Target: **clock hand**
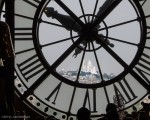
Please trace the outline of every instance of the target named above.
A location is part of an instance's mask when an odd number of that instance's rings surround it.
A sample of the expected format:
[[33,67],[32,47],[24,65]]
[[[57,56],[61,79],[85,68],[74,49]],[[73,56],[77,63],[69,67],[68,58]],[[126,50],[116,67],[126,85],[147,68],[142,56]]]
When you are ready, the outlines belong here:
[[[100,27],[99,24],[105,17],[108,17],[106,16],[110,14],[109,13],[122,1],[120,0],[106,0],[106,1],[99,10],[97,14],[98,18],[95,19],[92,28],[94,25],[94,28],[99,28]],[[111,46],[109,47],[114,47],[114,44],[110,43],[110,41],[109,40],[105,40],[104,37],[100,37],[100,38],[105,44]],[[82,46],[78,46],[75,50],[75,53],[72,55],[75,56],[75,59],[79,53],[80,54],[82,50],[78,48]],[[95,43],[100,44],[98,40],[95,41],[97,42]],[[85,45],[82,40],[82,43],[85,47]],[[103,36],[103,34],[99,34],[102,36]],[[109,9],[111,10],[108,10]]]
[[[47,7],[44,12],[45,12],[46,16],[48,17],[52,17],[54,20],[54,18],[58,20],[67,30],[72,30],[70,29],[74,30],[74,31],[79,33],[80,30],[81,32],[81,28],[79,24],[77,23],[75,23],[75,22],[70,16],[64,15],[61,14],[56,11],[55,12],[53,7]],[[81,53],[82,50],[81,50],[83,47],[79,45],[77,48],[76,46],[75,53],[72,55],[76,58],[79,53]],[[81,43],[84,45],[84,42]]]
[[106,0],[106,1],[99,10],[97,14],[97,17],[99,17],[95,19],[93,23],[92,28],[94,28],[100,24],[113,10],[117,7],[122,0]]
[[69,9],[61,0],[55,0],[56,3],[64,10],[70,15],[70,17],[74,19],[74,21],[75,21],[82,27],[84,27],[85,26],[83,22]]
[[72,20],[72,17],[58,13],[59,12],[55,11],[53,7],[47,7],[44,12],[45,13],[47,17],[52,17],[54,20],[54,18],[60,22],[67,30],[74,30],[75,32],[79,32],[81,29],[80,25],[76,22],[75,22],[73,18]]
[[[111,42],[107,39],[104,39],[104,35],[103,34],[99,34],[100,39],[107,45],[108,45],[113,48],[114,46],[114,44],[113,43],[109,43]],[[96,40],[96,43],[99,44],[100,44],[99,40]]]

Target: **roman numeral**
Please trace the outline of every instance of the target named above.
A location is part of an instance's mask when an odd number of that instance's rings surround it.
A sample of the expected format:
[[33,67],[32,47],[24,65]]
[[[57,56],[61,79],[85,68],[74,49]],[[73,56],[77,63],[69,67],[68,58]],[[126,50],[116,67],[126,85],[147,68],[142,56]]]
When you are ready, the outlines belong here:
[[22,54],[28,52],[35,50],[35,48],[31,48],[27,49],[15,52],[16,55]]
[[68,111],[68,113],[72,113],[69,111],[71,111],[74,99],[76,91],[76,87],[74,87],[71,99]]
[[15,40],[32,40],[33,39],[32,36],[32,28],[15,28]]
[[27,16],[26,16],[19,14],[15,14],[17,13],[14,14],[16,18],[17,17],[25,18],[25,19],[33,21],[34,19],[34,18]]
[[144,53],[143,54],[140,60],[135,68],[137,70],[138,74],[142,76],[147,83],[150,84],[150,56]]
[[56,100],[61,87],[62,83],[63,82],[60,82],[49,95],[47,98],[44,98],[48,101],[50,101],[51,97],[54,96],[54,99],[52,103],[55,104],[56,104]]
[[37,2],[39,5],[40,1],[41,0],[22,0],[25,2],[31,5],[32,5],[32,6],[37,8],[38,7]]
[[[28,41],[28,44],[31,44],[32,39],[33,41],[32,34],[32,28],[21,27],[19,28],[15,28],[15,34],[14,32],[15,36],[15,40],[16,44],[19,40],[19,42],[22,41],[26,41],[26,44]],[[20,50],[22,49],[18,50],[18,48],[16,54],[15,52],[16,55],[21,54],[27,52],[29,52],[35,50],[32,46],[32,48],[30,47],[28,48],[27,48]]]
[[34,55],[29,58],[23,61],[22,63],[18,64],[18,66],[23,75],[26,79],[27,81],[33,77],[37,75],[43,71],[45,70],[43,66],[39,60],[37,56],[38,55]]
[[148,0],[139,0],[139,1],[142,7],[146,2]]
[[[84,99],[83,106],[84,107],[87,105],[90,111],[93,112],[97,112],[96,107],[96,89],[93,89],[92,91],[93,93],[92,94],[93,98],[90,98],[90,95],[88,94],[90,94],[88,89],[87,88]],[[89,99],[94,99],[92,100],[93,102],[91,105],[91,100]],[[94,108],[91,107],[92,105],[93,107]]]
[[117,82],[117,84],[112,85],[114,86],[114,90],[116,95],[115,94],[116,98],[119,94],[125,103],[126,104],[130,102],[136,98],[137,97],[130,86],[125,78],[122,79],[124,80]]

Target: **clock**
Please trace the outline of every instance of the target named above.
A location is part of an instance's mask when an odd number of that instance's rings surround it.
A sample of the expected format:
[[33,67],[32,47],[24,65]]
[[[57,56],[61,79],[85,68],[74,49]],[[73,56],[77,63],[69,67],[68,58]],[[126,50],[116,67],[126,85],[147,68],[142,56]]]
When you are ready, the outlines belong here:
[[16,56],[15,61],[15,73],[17,77],[15,80],[15,86],[17,95],[30,107],[41,115],[54,115],[57,119],[71,120],[75,120],[78,109],[82,107],[88,108],[91,112],[91,119],[97,119],[100,115],[100,114],[105,112],[105,108],[108,103],[118,103],[120,99],[123,105],[123,109],[127,109],[142,100],[150,91],[150,12],[149,8],[150,4],[150,1],[146,0],[91,0],[76,0],[72,1],[64,0],[15,0],[15,26],[14,30],[15,38],[15,52]]

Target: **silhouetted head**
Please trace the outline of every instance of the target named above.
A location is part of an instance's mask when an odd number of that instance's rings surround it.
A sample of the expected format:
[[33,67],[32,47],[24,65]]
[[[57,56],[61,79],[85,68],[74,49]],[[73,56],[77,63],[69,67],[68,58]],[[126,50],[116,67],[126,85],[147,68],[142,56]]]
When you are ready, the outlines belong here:
[[106,112],[113,111],[117,111],[116,105],[113,103],[108,103],[106,108]]
[[142,105],[144,110],[148,112],[150,111],[150,107],[149,103],[143,103]]
[[87,108],[83,107],[79,109],[77,113],[77,119],[80,120],[90,120],[90,117],[91,113]]
[[112,110],[108,112],[107,112],[106,116],[107,120],[119,120],[119,115],[117,111]]

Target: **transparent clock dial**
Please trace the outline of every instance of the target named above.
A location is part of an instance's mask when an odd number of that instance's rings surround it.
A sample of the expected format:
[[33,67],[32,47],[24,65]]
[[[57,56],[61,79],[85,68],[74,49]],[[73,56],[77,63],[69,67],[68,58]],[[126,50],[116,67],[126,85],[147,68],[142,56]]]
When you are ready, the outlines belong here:
[[[73,82],[79,85],[84,84],[90,85],[99,84],[106,82],[106,84],[111,83],[110,81],[117,78],[119,79],[128,72],[127,68],[124,66],[132,66],[132,68],[138,59],[143,48],[138,46],[140,44],[144,44],[146,40],[142,39],[145,33],[143,33],[144,21],[139,19],[141,17],[142,13],[135,3],[133,1],[127,0],[121,1],[118,6],[107,15],[96,27],[90,28],[95,21],[100,17],[103,12],[107,7],[111,6],[111,2],[105,1],[90,1],[92,0],[84,1],[78,1],[78,0],[71,2],[64,0],[63,3],[70,9],[65,11],[65,7],[61,6],[54,1],[47,1],[41,8],[41,12],[37,13],[37,21],[35,21],[36,26],[35,29],[36,29],[37,41],[35,41],[35,46],[39,47],[38,50],[41,55],[42,59],[44,58],[45,63],[47,63],[48,69],[52,69],[56,72],[60,79],[68,83],[72,84]],[[112,50],[108,50],[102,45],[100,41],[101,41]],[[77,18],[72,18],[72,14],[67,11],[73,12]],[[77,41],[80,41],[80,43],[76,45]],[[80,22],[84,24],[80,26]],[[121,58],[123,62],[119,62]],[[97,35],[98,39],[95,37]],[[113,53],[109,52],[112,51]]]

